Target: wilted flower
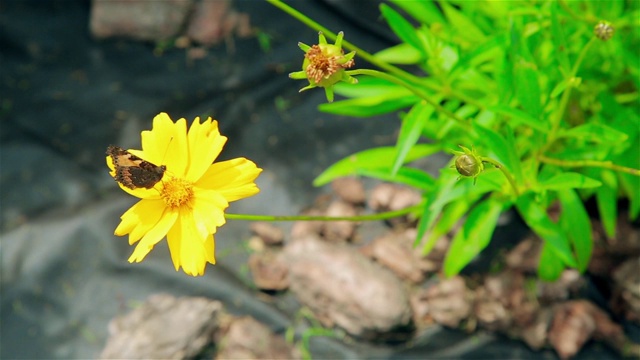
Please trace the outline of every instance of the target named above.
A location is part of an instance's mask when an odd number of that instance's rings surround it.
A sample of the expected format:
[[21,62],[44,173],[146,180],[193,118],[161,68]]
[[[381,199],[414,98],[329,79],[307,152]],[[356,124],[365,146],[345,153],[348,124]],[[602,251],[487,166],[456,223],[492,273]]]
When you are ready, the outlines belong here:
[[204,274],[206,262],[215,264],[214,243],[213,235],[218,227],[225,223],[224,211],[230,202],[254,195],[260,191],[254,182],[261,170],[251,161],[241,157],[213,164],[228,139],[219,133],[217,121],[209,119],[202,123],[197,117],[187,133],[186,119],[181,119],[174,123],[165,112],[154,117],[152,130],[141,132],[142,150],[125,150],[110,146],[107,164],[123,191],[142,199],[121,216],[121,221],[114,233],[120,236],[129,234],[129,244],[138,243],[128,262],[139,262],[166,236],[171,255],[176,271],[181,267],[185,273],[195,276]]
[[328,102],[333,102],[333,91],[332,86],[341,80],[350,83],[357,83],[356,79],[348,74],[345,70],[352,67],[356,62],[352,59],[355,55],[355,50],[345,55],[342,46],[343,32],[339,32],[335,44],[328,44],[323,34],[319,32],[319,44],[311,46],[301,43],[297,44],[305,53],[305,57],[302,67],[303,70],[289,74],[290,78],[297,79],[308,79],[309,85],[299,91],[307,90],[316,87],[324,87]]

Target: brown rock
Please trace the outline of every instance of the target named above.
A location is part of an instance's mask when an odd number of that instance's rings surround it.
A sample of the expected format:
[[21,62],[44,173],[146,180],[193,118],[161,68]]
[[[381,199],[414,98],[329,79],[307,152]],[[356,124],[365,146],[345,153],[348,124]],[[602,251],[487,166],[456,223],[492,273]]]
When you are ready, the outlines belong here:
[[187,30],[187,36],[194,41],[206,46],[214,45],[229,37],[236,31],[241,35],[246,35],[248,26],[250,29],[248,15],[239,13],[232,9],[230,0],[202,0],[196,3]]
[[[420,193],[413,189],[408,187],[392,184],[383,183],[375,187],[372,191],[368,202],[370,207],[374,210],[379,212],[400,210],[417,204],[421,202],[422,198]],[[411,219],[406,216],[395,218],[389,220],[390,223],[395,226],[402,225],[415,222],[415,219]]]
[[212,341],[212,336],[218,326],[218,317],[222,310],[222,303],[199,297],[184,297],[178,298],[165,294],[160,294],[149,297],[142,306],[135,309],[128,314],[113,319],[109,324],[109,337],[105,347],[100,355],[102,359],[178,359],[192,358],[200,353],[204,347]]
[[187,15],[191,9],[193,4],[192,0],[139,1],[133,0],[93,0],[91,8],[90,29],[93,35],[98,38],[106,38],[119,36],[141,40],[156,41],[165,40],[177,35],[186,20]]
[[506,263],[509,268],[529,274],[536,274],[538,266],[542,245],[542,242],[536,235],[531,235],[521,242],[506,255]]
[[459,326],[460,322],[468,318],[471,313],[474,296],[473,292],[468,290],[462,277],[457,276],[452,278],[445,280],[429,288],[418,291],[412,298],[412,308],[414,312],[414,321],[419,325],[427,324],[434,321],[443,325],[454,328]]
[[266,245],[271,246],[278,245],[282,245],[284,238],[284,234],[282,230],[271,223],[267,222],[255,222],[250,225],[251,231],[259,237]]
[[406,325],[410,320],[410,314],[407,294],[401,283],[388,271],[378,266],[355,250],[345,245],[325,242],[314,236],[295,239],[285,247],[285,253],[289,268],[290,287],[302,304],[310,308],[321,322],[326,326],[338,325],[353,336],[365,338],[374,338],[385,334],[397,327]]
[[408,280],[414,283],[421,283],[424,279],[423,267],[425,266],[418,250],[413,248],[413,236],[415,232],[405,232],[393,232],[376,239],[368,246],[368,252],[371,257],[392,271],[401,278]]
[[613,302],[612,307],[620,314],[624,315],[626,319],[640,324],[640,257],[627,260],[613,272],[614,288]]
[[548,335],[549,341],[560,357],[566,359],[574,356],[593,335],[596,330],[596,322],[591,312],[592,305],[585,301],[571,301],[559,305],[555,307],[553,319]]
[[[320,235],[322,231],[323,227],[323,221],[296,221],[293,225],[291,229],[291,238],[297,238],[304,237],[308,235]],[[321,216],[325,214],[317,209],[311,209],[303,213],[304,215],[313,216]]]
[[[322,232],[323,237],[328,241],[333,242],[345,242],[351,239],[354,235],[357,223],[353,221],[327,221],[323,223]],[[348,217],[357,215],[357,212],[354,206],[348,203],[337,200],[330,204],[326,211],[326,216],[337,217]]]
[[286,289],[289,285],[288,278],[288,270],[287,266],[283,261],[279,255],[269,251],[258,253],[254,253],[249,257],[248,264],[250,270],[256,287],[262,290],[270,290],[277,291]]
[[351,177],[345,177],[334,180],[331,185],[333,190],[338,196],[342,201],[355,205],[365,204],[364,203],[366,199],[364,187],[361,181],[355,178]]
[[268,327],[252,318],[248,317],[235,318],[225,325],[223,333],[220,337],[219,344],[219,350],[215,359],[301,359],[300,354],[290,345],[286,342],[284,338],[273,333]]

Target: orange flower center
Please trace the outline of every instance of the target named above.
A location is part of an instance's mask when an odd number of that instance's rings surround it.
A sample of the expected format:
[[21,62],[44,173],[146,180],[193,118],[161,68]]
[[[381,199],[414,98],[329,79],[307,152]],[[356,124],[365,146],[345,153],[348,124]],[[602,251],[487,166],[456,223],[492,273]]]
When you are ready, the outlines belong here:
[[194,196],[193,185],[192,183],[183,179],[171,177],[168,180],[163,182],[163,188],[161,192],[161,196],[167,206],[173,209],[185,206],[191,208],[192,206]]
[[327,45],[324,50],[318,45],[313,45],[310,50],[308,50],[304,57],[308,58],[309,64],[305,70],[308,78],[312,80],[316,83],[320,83],[323,79],[327,79],[342,69],[350,68],[354,63],[353,59],[347,62],[341,61],[344,57],[342,50],[331,45]]

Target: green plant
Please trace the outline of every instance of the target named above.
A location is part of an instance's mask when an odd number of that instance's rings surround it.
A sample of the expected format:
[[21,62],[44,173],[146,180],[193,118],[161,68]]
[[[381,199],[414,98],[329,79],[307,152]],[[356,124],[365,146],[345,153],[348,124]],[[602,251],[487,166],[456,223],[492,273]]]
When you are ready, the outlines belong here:
[[[450,276],[458,273],[489,243],[500,214],[514,207],[531,229],[544,240],[538,275],[547,280],[556,279],[567,266],[584,272],[591,256],[593,239],[584,201],[594,195],[607,236],[614,237],[619,198],[629,199],[629,217],[635,220],[640,212],[640,117],[639,113],[640,45],[640,3],[632,1],[583,2],[565,1],[390,1],[393,6],[381,4],[380,12],[401,43],[372,55],[353,45],[278,0],[268,1],[321,32],[320,41],[342,65],[337,75],[327,73],[324,84],[315,69],[310,77],[309,46],[300,45],[307,55],[302,71],[291,74],[293,78],[309,78],[310,85],[303,89],[324,86],[329,102],[318,107],[323,112],[359,117],[398,112],[401,122],[396,146],[375,148],[356,153],[328,168],[313,183],[319,187],[338,177],[352,175],[367,176],[413,186],[424,193],[424,205],[417,213],[419,221],[416,243],[428,254],[438,238],[452,229],[457,222],[464,222],[454,238],[444,263],[444,273]],[[453,153],[457,157],[435,177],[409,164],[439,152]],[[364,58],[381,70],[354,69],[352,59]],[[557,203],[561,209],[557,221],[549,217],[547,209]],[[332,102],[334,92],[349,99]],[[340,58],[342,46],[352,52]],[[327,44],[323,36],[336,41],[336,45]],[[471,168],[457,172],[463,163]]]

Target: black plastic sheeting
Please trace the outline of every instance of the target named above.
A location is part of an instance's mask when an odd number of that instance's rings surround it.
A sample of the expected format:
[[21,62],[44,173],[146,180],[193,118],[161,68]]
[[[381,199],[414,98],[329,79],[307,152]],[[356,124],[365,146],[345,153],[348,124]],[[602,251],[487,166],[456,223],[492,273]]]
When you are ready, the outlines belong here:
[[[260,195],[234,203],[228,212],[264,214],[296,214],[326,189],[312,188],[311,182],[325,167],[349,154],[373,146],[394,143],[399,123],[395,115],[364,119],[345,118],[319,113],[316,107],[325,101],[321,88],[297,94],[306,82],[287,79],[288,72],[299,70],[303,55],[296,42],[316,43],[318,34],[263,1],[235,1],[234,8],[250,15],[251,24],[271,37],[271,51],[262,51],[256,38],[234,39],[233,50],[225,43],[212,48],[204,59],[188,61],[185,50],[171,49],[154,56],[154,44],[126,40],[93,40],[88,30],[90,2],[81,0],[43,1],[4,0],[0,5],[0,163],[2,280],[0,358],[95,359],[106,342],[108,321],[159,291],[179,296],[204,296],[223,301],[231,313],[251,315],[282,334],[290,325],[299,307],[289,294],[266,303],[250,285],[246,264],[248,253],[242,242],[249,237],[247,222],[231,221],[216,233],[218,265],[208,267],[205,277],[193,278],[174,271],[166,245],[160,243],[141,265],[126,262],[132,250],[126,239],[112,235],[122,213],[136,201],[121,191],[107,173],[104,151],[111,142],[124,147],[139,147],[139,131],[150,128],[152,117],[166,111],[174,120],[210,114],[220,121],[221,132],[230,138],[221,158],[246,156],[265,170],[258,180]],[[318,337],[311,340],[311,354],[318,359],[384,358],[407,359],[430,358],[556,359],[552,351],[533,352],[521,342],[481,332],[474,334],[433,327],[408,344],[388,345]],[[373,53],[394,44],[394,39],[381,20],[376,1],[296,1],[291,4],[334,31],[344,31],[348,40]],[[618,357],[603,345],[591,344],[579,354],[580,358],[613,359]]]

